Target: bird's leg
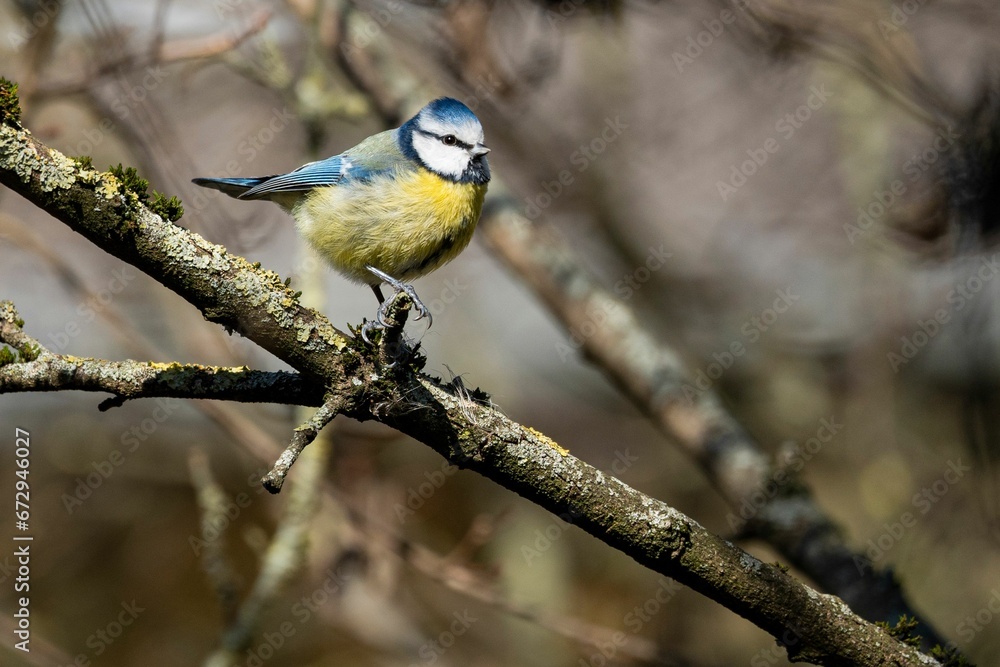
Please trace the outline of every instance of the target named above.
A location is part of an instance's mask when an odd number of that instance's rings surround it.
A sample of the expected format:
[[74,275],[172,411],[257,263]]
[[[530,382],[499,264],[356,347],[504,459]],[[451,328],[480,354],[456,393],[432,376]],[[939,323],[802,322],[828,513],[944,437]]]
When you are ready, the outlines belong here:
[[383,315],[382,310],[385,305],[385,298],[379,284],[373,284],[371,287],[379,303],[379,309],[376,316],[376,321],[369,321],[365,323],[361,331],[361,335],[363,340],[370,345],[373,344],[369,337],[370,332],[378,328],[384,328]]
[[403,306],[404,310],[393,308],[399,293],[405,293],[418,313],[417,320],[426,315],[431,320],[431,314],[416,295],[412,286],[404,283],[373,267],[368,266],[369,271],[379,279],[390,284],[396,290],[393,299],[386,300],[382,292],[380,284],[370,285],[380,305],[374,321],[366,322],[361,331],[362,339],[369,344],[373,344],[369,336],[374,330],[383,330],[382,346],[387,349],[384,355],[389,366],[394,365],[388,361],[398,358],[400,349],[405,349],[402,334],[402,326],[406,318],[406,312],[410,307],[409,303]]
[[[424,317],[428,317],[428,328],[432,323],[432,315],[416,294],[413,286],[396,279],[382,271],[368,264],[367,270],[394,289],[396,293],[403,292],[407,294],[413,303],[414,307],[418,314],[414,321],[419,320]],[[380,305],[377,315],[378,324],[383,327],[386,326],[384,319],[388,308],[387,303],[383,300],[380,287],[377,284],[373,289],[380,301]]]

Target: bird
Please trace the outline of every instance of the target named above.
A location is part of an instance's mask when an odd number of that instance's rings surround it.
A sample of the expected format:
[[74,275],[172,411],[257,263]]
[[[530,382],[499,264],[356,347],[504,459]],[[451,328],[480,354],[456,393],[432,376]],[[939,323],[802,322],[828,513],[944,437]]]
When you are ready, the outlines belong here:
[[485,196],[491,176],[482,124],[470,108],[454,98],[442,97],[431,101],[398,128],[375,134],[342,153],[304,165],[286,174],[244,178],[194,178],[193,184],[218,190],[239,200],[271,200],[293,216],[298,232],[332,268],[353,282],[369,284],[379,302],[376,318],[361,331],[366,339],[369,328],[385,328],[388,305],[381,288],[383,283],[410,296],[419,318],[433,318],[408,281],[427,274],[455,258],[469,244],[482,211]]

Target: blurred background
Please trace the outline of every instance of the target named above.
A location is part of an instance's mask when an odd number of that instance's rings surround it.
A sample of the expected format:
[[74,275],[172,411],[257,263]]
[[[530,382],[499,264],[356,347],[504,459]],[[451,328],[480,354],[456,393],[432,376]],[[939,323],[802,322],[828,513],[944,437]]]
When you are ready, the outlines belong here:
[[[39,139],[71,156],[90,155],[96,168],[131,164],[159,191],[184,200],[182,225],[286,277],[341,330],[375,313],[371,290],[345,282],[306,253],[285,213],[265,202],[239,202],[189,184],[194,176],[270,175],[342,151],[446,93],[464,100],[483,120],[494,176],[489,197],[507,193],[526,217],[552,227],[663,342],[682,353],[697,389],[712,388],[768,452],[799,456],[802,477],[857,551],[895,572],[916,609],[978,665],[1000,664],[1000,477],[997,472],[1000,347],[997,179],[1000,175],[1000,9],[979,0],[693,2],[305,0],[119,1],[0,1],[0,74],[20,83],[25,124]],[[335,420],[323,502],[310,525],[306,565],[268,607],[237,661],[215,662],[235,600],[246,599],[289,498],[264,494],[257,479],[303,415],[286,406],[139,399],[102,414],[99,395],[67,392],[0,397],[3,450],[12,451],[15,425],[32,435],[32,654],[11,650],[11,613],[4,612],[4,665],[474,665],[787,664],[770,636],[720,606],[655,575],[610,548],[474,473],[454,470],[428,448],[379,425]],[[455,261],[415,285],[434,314],[434,328],[411,322],[434,374],[484,388],[507,415],[550,436],[577,456],[729,536],[728,508],[692,462],[577,353],[573,338],[479,240]],[[14,300],[30,334],[60,354],[280,368],[284,365],[243,338],[228,335],[155,281],[103,252],[7,190],[0,190],[0,297]],[[218,531],[203,533],[192,469],[211,472],[229,500]],[[203,559],[208,545],[224,546],[230,589],[217,596]],[[0,601],[15,609],[8,547],[0,557]],[[14,463],[0,456],[2,488],[13,488]],[[761,542],[739,543],[767,562],[777,555]]]

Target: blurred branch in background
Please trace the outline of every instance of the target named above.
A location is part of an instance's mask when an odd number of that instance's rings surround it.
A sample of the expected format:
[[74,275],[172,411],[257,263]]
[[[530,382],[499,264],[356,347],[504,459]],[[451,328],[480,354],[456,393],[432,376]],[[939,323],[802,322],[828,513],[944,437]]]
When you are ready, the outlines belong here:
[[699,465],[730,506],[729,524],[738,539],[759,538],[768,542],[826,592],[839,596],[858,614],[871,621],[884,621],[894,625],[904,616],[919,620],[914,629],[925,649],[947,642],[911,607],[891,573],[876,570],[868,558],[847,548],[842,531],[813,500],[811,493],[793,471],[776,466],[722,405],[715,391],[696,389],[696,382],[675,351],[658,341],[643,327],[630,307],[599,286],[570,248],[550,229],[540,229],[501,199],[493,199],[492,208],[484,212],[482,228],[492,247],[518,277],[527,282],[568,331],[577,332],[574,346],[587,359],[599,367],[670,439],[680,445]]
[[[206,667],[225,667],[240,659],[241,655],[259,632],[264,610],[273,605],[305,561],[308,544],[308,532],[318,506],[324,481],[326,464],[332,445],[332,439],[328,431],[325,436],[314,440],[311,447],[300,458],[299,473],[289,494],[283,515],[263,557],[257,577],[252,588],[233,615],[227,618],[228,623],[222,637],[222,645],[217,653],[205,660]],[[226,571],[212,565],[212,561],[206,561],[206,572],[217,575],[213,582],[219,595],[224,614],[230,609],[229,586],[231,579]],[[198,476],[192,478],[198,486]]]
[[[761,0],[745,3],[746,33],[775,58],[816,57],[829,60],[849,68],[892,101],[930,126],[954,117],[956,109],[927,77],[912,37],[882,6],[858,0],[821,4],[797,0]],[[727,6],[726,2],[718,1],[718,6]]]

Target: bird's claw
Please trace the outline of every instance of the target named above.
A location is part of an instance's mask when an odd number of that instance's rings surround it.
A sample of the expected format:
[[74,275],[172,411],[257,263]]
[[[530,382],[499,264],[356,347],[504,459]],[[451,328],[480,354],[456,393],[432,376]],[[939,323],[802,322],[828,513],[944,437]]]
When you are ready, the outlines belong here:
[[[398,291],[405,293],[410,299],[417,314],[413,321],[417,321],[426,317],[428,320],[428,328],[432,325],[433,319],[432,314],[419,298],[411,284],[400,283]],[[393,287],[396,288],[395,284]]]
[[[431,312],[423,303],[417,295],[412,285],[401,281],[370,265],[366,269],[385,283],[391,286],[397,294],[401,292],[405,293],[410,299],[417,314],[413,321],[428,318],[428,328],[432,325],[433,319]],[[393,299],[387,299],[380,306],[376,315],[376,321],[381,328],[386,328],[388,324],[385,319]]]
[[361,336],[364,342],[369,345],[374,345],[373,341],[369,337],[369,333],[376,330],[380,330],[385,328],[385,324],[380,321],[366,321],[361,328]]

